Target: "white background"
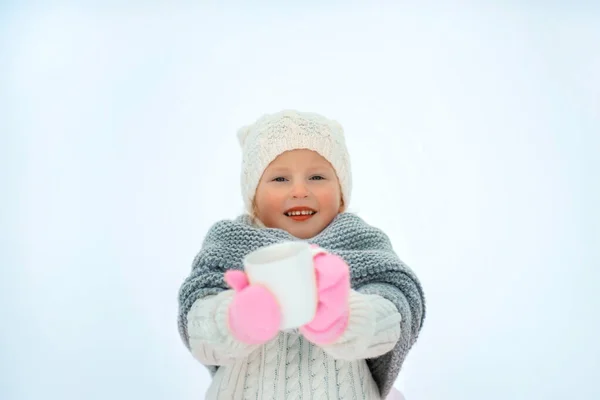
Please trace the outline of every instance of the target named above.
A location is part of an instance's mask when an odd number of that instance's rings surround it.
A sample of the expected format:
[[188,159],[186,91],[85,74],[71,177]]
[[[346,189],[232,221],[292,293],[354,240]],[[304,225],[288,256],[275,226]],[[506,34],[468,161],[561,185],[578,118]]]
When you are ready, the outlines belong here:
[[0,154],[1,158],[0,393],[1,399],[201,399],[210,380],[207,372],[186,350],[177,333],[177,292],[210,225],[218,219],[236,217],[242,210],[239,182],[240,154],[234,132],[264,114],[286,108],[320,112],[344,125],[353,162],[354,190],[350,209],[389,234],[400,257],[419,274],[427,295],[427,318],[419,341],[410,354],[398,383],[408,400],[431,399],[600,399],[599,294],[600,272],[600,8],[574,2],[564,6],[538,2],[487,7],[457,3],[453,5],[332,2],[327,7],[310,1],[293,5],[255,2],[253,8],[232,3],[106,5],[41,5],[35,2],[4,3],[0,8]]

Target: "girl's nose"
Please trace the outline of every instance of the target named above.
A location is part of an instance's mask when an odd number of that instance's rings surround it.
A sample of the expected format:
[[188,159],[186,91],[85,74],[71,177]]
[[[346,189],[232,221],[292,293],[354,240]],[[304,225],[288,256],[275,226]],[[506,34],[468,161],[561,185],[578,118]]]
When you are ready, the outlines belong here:
[[303,183],[295,183],[292,189],[292,197],[295,198],[304,198],[308,197],[309,192],[305,184]]

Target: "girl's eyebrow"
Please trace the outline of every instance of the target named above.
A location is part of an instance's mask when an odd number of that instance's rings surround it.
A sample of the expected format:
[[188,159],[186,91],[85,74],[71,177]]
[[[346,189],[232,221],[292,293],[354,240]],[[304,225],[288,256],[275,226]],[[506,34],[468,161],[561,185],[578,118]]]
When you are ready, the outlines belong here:
[[285,167],[272,167],[269,172],[272,173],[278,173],[285,172],[289,171],[289,168]]
[[[311,166],[306,169],[306,171],[313,172],[315,171],[326,172],[331,170],[331,167],[325,164],[316,164],[318,165]],[[271,173],[279,173],[288,172],[292,169],[291,168],[282,166],[278,167],[273,167],[268,171]]]
[[309,171],[314,171],[327,172],[331,170],[332,168],[329,166],[325,164],[319,164],[312,166],[307,169]]

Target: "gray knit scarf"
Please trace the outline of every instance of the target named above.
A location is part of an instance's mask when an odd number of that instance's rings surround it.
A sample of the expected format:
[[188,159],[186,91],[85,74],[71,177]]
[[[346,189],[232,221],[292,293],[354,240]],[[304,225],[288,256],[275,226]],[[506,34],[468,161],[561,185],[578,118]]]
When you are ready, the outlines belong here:
[[[399,374],[402,365],[410,349],[417,339],[425,317],[425,301],[421,284],[413,271],[400,260],[395,253],[387,236],[380,230],[369,225],[356,215],[349,213],[341,213],[318,235],[307,241],[318,245],[324,249],[343,258],[348,264],[351,270],[351,282],[352,288],[362,293],[380,295],[395,304],[402,316],[400,339],[392,351],[373,359],[367,359],[367,364],[383,399],[387,396]],[[223,278],[226,269],[243,269],[243,258],[249,253],[261,247],[284,241],[299,240],[282,229],[256,227],[248,215],[243,215],[233,220],[219,221],[211,227],[204,241],[202,248],[193,261],[191,274],[186,278],[180,289],[179,296],[179,332],[185,344],[189,349],[189,340],[187,332],[187,315],[192,305],[196,300],[229,289]],[[213,376],[218,366],[207,366]]]

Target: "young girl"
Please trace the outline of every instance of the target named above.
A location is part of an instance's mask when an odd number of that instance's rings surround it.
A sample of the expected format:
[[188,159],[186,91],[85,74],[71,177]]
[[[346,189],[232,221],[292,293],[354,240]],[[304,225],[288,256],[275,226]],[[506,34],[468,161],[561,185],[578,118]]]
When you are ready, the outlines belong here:
[[[425,316],[424,295],[418,278],[395,254],[388,238],[382,231],[367,224],[354,214],[345,211],[349,203],[352,183],[349,157],[341,125],[318,115],[287,110],[262,117],[252,125],[242,128],[238,134],[243,154],[241,182],[247,213],[232,220],[220,221],[211,227],[193,264],[191,273],[182,284],[179,295],[179,330],[184,342],[195,358],[208,367],[213,378],[206,399],[383,399],[389,395],[407,354],[417,339]],[[317,247],[320,252],[313,258],[319,296],[317,311],[314,320],[296,330],[279,332],[280,314],[276,299],[264,286],[250,285],[243,270],[243,257],[262,246],[290,240],[304,240]]]

